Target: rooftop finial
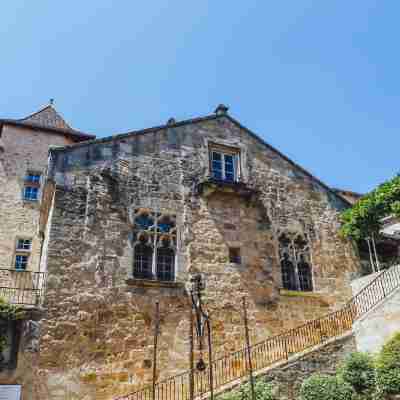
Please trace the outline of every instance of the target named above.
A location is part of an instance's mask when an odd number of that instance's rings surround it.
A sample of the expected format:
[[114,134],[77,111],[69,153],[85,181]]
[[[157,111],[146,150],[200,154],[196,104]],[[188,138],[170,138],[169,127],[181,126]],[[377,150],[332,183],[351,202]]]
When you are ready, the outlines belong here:
[[49,103],[49,105],[52,105],[50,106],[54,105],[54,98],[50,98]]
[[227,114],[227,113],[229,109],[229,107],[227,107],[227,106],[223,104],[219,104],[215,111],[216,114],[219,115],[223,115]]

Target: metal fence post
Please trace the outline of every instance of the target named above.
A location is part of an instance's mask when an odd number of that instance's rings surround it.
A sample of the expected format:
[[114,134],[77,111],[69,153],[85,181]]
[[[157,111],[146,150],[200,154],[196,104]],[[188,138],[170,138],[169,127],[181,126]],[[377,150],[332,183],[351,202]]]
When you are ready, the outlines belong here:
[[155,400],[156,394],[155,396],[157,373],[157,347],[158,343],[159,327],[159,302],[157,301],[155,305],[155,316],[154,337],[153,358],[153,365],[152,386],[152,400]]
[[253,370],[252,366],[251,353],[250,342],[248,324],[246,301],[245,296],[244,295],[242,299],[243,309],[243,315],[245,331],[246,344],[247,360],[248,358],[249,375],[251,388],[252,400],[256,400],[254,384]]

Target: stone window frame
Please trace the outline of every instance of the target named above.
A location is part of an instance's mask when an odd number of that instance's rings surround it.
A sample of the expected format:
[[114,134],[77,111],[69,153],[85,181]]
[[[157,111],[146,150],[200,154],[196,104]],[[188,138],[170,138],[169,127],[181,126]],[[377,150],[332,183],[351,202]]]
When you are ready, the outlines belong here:
[[231,140],[227,140],[218,138],[218,140],[205,138],[205,143],[207,162],[206,161],[207,169],[207,174],[208,178],[213,179],[212,168],[212,162],[211,155],[213,150],[227,154],[233,154],[237,155],[236,172],[236,179],[233,183],[241,182],[246,181],[248,177],[246,165],[247,157],[247,147],[242,144],[238,139]]
[[[285,231],[278,234],[279,262],[281,274],[281,287],[283,290],[294,291],[301,293],[315,293],[314,270],[312,262],[310,243],[308,237],[298,232],[291,232]],[[282,261],[286,260],[291,263],[293,267],[294,278],[293,287],[285,287],[285,283],[283,277],[284,272],[282,262]],[[301,260],[308,265],[309,271],[309,284],[308,288],[302,287],[299,270],[299,264]],[[286,248],[282,248],[281,242],[283,235],[290,243]],[[298,250],[295,242],[299,239],[305,243],[302,248]]]
[[[13,266],[16,271],[25,271],[29,270],[29,262],[31,257],[32,249],[32,245],[33,239],[30,237],[20,236],[16,238],[15,243],[14,249],[15,249],[13,260]],[[25,268],[17,268],[18,262],[18,260],[23,258],[26,259],[25,266]],[[22,243],[22,247],[18,245]],[[29,242],[29,245],[27,245],[27,242]]]
[[[40,201],[42,177],[43,173],[37,170],[27,170],[24,177],[24,184],[23,188],[22,195],[24,201],[34,202],[38,202]],[[35,193],[35,195],[32,194]]]
[[[131,214],[131,220],[133,225],[132,230],[133,235],[132,240],[132,263],[129,275],[129,279],[166,283],[174,283],[177,281],[179,252],[179,239],[176,215],[166,212],[162,212],[143,207],[136,207]],[[147,277],[135,277],[135,251],[136,247],[142,245],[141,238],[144,234],[149,236],[145,244],[148,247],[152,249],[151,270],[151,276]],[[158,249],[165,249],[171,249],[174,253],[173,268],[172,273],[174,279],[159,279],[158,268],[157,270],[158,257],[157,259]],[[150,226],[146,229],[137,228],[135,224],[135,219],[143,213],[151,215],[154,221],[154,225]],[[164,218],[168,218],[173,222],[173,227],[170,232],[164,232],[158,228],[161,226],[159,224]],[[165,246],[165,240],[167,240],[169,244]]]

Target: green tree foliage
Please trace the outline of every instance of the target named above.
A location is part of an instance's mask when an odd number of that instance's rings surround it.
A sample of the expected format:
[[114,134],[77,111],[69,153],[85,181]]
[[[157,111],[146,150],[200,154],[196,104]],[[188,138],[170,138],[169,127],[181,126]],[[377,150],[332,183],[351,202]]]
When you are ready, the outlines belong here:
[[303,381],[300,392],[300,400],[352,400],[354,393],[352,387],[347,383],[342,381],[335,376],[332,376],[315,374]]
[[362,198],[349,209],[345,210],[341,216],[342,223],[341,233],[343,237],[359,240],[366,238],[373,233],[378,233],[381,227],[381,219],[386,216],[391,215],[400,216],[400,176],[398,175],[377,187],[377,188]]
[[9,303],[7,301],[0,297],[0,317],[1,319],[12,320],[18,320],[23,319],[25,314],[24,310],[20,307]]
[[[218,396],[218,400],[252,400],[251,392],[251,388],[249,383],[240,386],[238,390],[234,390],[223,394]],[[271,384],[267,383],[263,379],[258,379],[255,383],[255,390],[256,400],[275,400],[273,393],[273,388]]]
[[380,391],[385,394],[400,394],[400,331],[390,340],[384,345],[377,359],[376,366],[376,374],[377,384]]
[[355,352],[348,355],[343,363],[338,370],[337,374],[340,380],[352,386],[353,390],[360,395],[371,395],[375,389],[375,366],[373,357],[367,353]]

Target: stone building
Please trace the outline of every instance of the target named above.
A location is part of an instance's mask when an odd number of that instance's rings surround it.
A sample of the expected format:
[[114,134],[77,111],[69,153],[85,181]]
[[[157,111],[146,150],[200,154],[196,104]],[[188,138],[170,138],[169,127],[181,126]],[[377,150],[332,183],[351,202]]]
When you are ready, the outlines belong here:
[[215,358],[244,346],[240,298],[247,297],[251,341],[257,341],[317,317],[339,307],[351,296],[350,279],[358,270],[359,264],[352,245],[338,236],[339,212],[349,204],[326,185],[264,141],[229,115],[227,107],[220,105],[212,115],[184,121],[169,120],[165,125],[51,149],[39,230],[44,240],[40,268],[48,273],[46,304],[47,314],[43,320],[40,351],[36,360],[38,376],[26,380],[26,384],[42,385],[31,392],[40,392],[41,399],[108,399],[130,392],[150,381],[152,373],[152,335],[155,301],[160,303],[161,317],[158,357],[158,380],[188,369],[188,317],[190,302],[187,292],[191,276],[201,273],[206,283],[205,302],[212,319]]
[[[43,192],[44,177],[48,161],[48,151],[51,146],[63,146],[94,138],[95,137],[72,129],[50,104],[37,112],[23,119],[0,119],[0,184],[2,189],[0,195],[0,297],[11,303],[17,304],[31,311],[36,310],[42,300],[45,277],[39,270],[39,263],[43,242],[38,230],[41,200]],[[17,356],[15,346],[18,342],[23,326],[30,325],[28,321],[18,324],[13,324],[0,320],[0,333],[2,338],[7,337],[7,343],[0,352],[0,369],[4,371],[15,366]],[[14,377],[3,373],[0,377],[0,383],[14,383]]]

